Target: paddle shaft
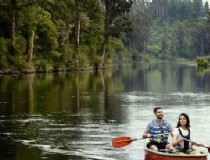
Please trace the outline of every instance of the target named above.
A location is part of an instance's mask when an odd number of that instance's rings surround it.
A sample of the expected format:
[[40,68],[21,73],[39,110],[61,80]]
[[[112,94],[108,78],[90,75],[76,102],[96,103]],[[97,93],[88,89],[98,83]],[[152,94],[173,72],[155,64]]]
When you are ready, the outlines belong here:
[[209,153],[210,153],[210,145],[209,147],[202,145],[199,144],[199,143],[186,139],[186,141],[199,145],[201,147],[207,148]]
[[[138,140],[147,139],[145,138],[133,138],[135,139],[126,140],[122,140],[118,142],[130,142]],[[166,135],[170,133],[164,133],[162,134],[157,134],[158,136],[161,135]]]
[[187,141],[201,146],[202,147],[209,148],[206,146],[200,145],[200,144],[194,141],[193,141],[186,139],[184,140]]
[[[156,134],[156,136],[165,135],[169,135],[171,133],[163,133],[159,134]],[[150,137],[145,137],[148,138],[152,138]],[[144,138],[143,137],[143,139],[144,139]]]
[[[133,138],[125,136],[123,137],[118,137],[113,139],[112,142],[113,147],[118,148],[123,147],[128,145],[132,142],[138,140],[147,139],[143,137],[144,138]],[[165,135],[170,133],[163,133],[161,134],[156,134],[159,135]]]

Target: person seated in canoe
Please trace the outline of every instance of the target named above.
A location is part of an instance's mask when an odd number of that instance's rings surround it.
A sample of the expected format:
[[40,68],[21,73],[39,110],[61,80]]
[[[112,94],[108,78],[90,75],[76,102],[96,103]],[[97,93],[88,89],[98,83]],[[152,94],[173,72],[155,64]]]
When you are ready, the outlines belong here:
[[147,143],[147,148],[157,151],[160,150],[168,149],[172,152],[175,152],[174,148],[172,144],[168,142],[168,135],[171,134],[172,134],[173,129],[171,124],[164,119],[163,120],[164,113],[163,115],[163,111],[161,107],[158,107],[154,108],[154,114],[156,117],[156,119],[154,119],[147,125],[146,129],[143,134],[143,138],[150,138],[150,140],[148,144]]
[[200,144],[190,141],[190,120],[189,116],[185,113],[181,113],[179,116],[178,120],[177,125],[173,132],[172,143],[172,144],[176,149],[177,150],[184,153],[189,154],[199,154],[203,153],[203,151],[199,149],[193,149],[192,145],[199,146],[203,146],[203,144]]

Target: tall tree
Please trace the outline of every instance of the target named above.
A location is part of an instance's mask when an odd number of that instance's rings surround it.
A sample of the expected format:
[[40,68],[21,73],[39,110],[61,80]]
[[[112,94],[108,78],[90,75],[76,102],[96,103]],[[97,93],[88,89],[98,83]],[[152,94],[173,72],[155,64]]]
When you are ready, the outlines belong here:
[[76,66],[78,66],[78,61],[79,51],[80,35],[80,26],[81,20],[80,9],[79,9],[82,2],[80,1],[79,3],[79,0],[76,0],[75,3],[74,11],[75,13],[75,53],[74,57],[76,62]]
[[26,0],[24,0],[20,2],[17,0],[9,0],[11,1],[7,4],[10,6],[11,22],[11,34],[12,44],[11,42],[12,46],[12,51],[13,55],[15,53],[16,39],[16,26],[17,16],[17,12],[18,12],[23,8],[33,5],[35,3],[34,0],[24,1]]
[[132,5],[132,1],[130,0],[104,0],[105,8],[105,14],[104,27],[104,31],[103,36],[104,36],[102,44],[102,54],[101,65],[105,64],[104,63],[104,59],[106,51],[106,46],[110,37],[118,37],[123,33],[128,31],[130,27],[130,24],[128,20],[126,12],[127,13],[128,13]]
[[198,18],[200,16],[204,13],[203,12],[202,0],[193,0],[193,3],[194,7],[193,5],[194,11],[194,12]]
[[208,23],[207,29],[208,35],[208,48],[207,51],[208,49],[208,54],[210,54],[210,12],[209,10],[207,15]]
[[16,38],[16,12],[18,8],[17,4],[17,0],[10,0],[11,6],[11,17],[12,23],[11,21],[12,25],[11,23],[12,27],[11,26],[12,30],[11,33],[12,37],[12,52],[13,54],[15,50]]
[[[126,34],[126,36],[125,41],[126,45],[132,46],[140,53],[147,53],[148,44],[149,36],[150,25],[151,19],[149,15],[150,13],[150,3],[146,2],[144,1],[146,0],[136,0],[135,2],[134,0],[131,10],[130,19],[132,27],[132,31]],[[134,61],[137,55],[132,55]]]

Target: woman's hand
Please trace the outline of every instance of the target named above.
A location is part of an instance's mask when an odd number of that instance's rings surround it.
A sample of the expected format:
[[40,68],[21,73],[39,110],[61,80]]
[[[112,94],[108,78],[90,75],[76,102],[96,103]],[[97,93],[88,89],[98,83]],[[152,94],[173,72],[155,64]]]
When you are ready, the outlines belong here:
[[180,138],[178,141],[178,143],[185,141],[187,141],[187,139],[185,138]]

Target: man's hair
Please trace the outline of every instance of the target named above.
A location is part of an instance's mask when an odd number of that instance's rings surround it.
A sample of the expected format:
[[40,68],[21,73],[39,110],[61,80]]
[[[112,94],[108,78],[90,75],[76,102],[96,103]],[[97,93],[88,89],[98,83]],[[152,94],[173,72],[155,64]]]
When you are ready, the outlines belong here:
[[157,107],[155,108],[154,109],[154,113],[156,113],[158,109],[163,109],[161,107]]

